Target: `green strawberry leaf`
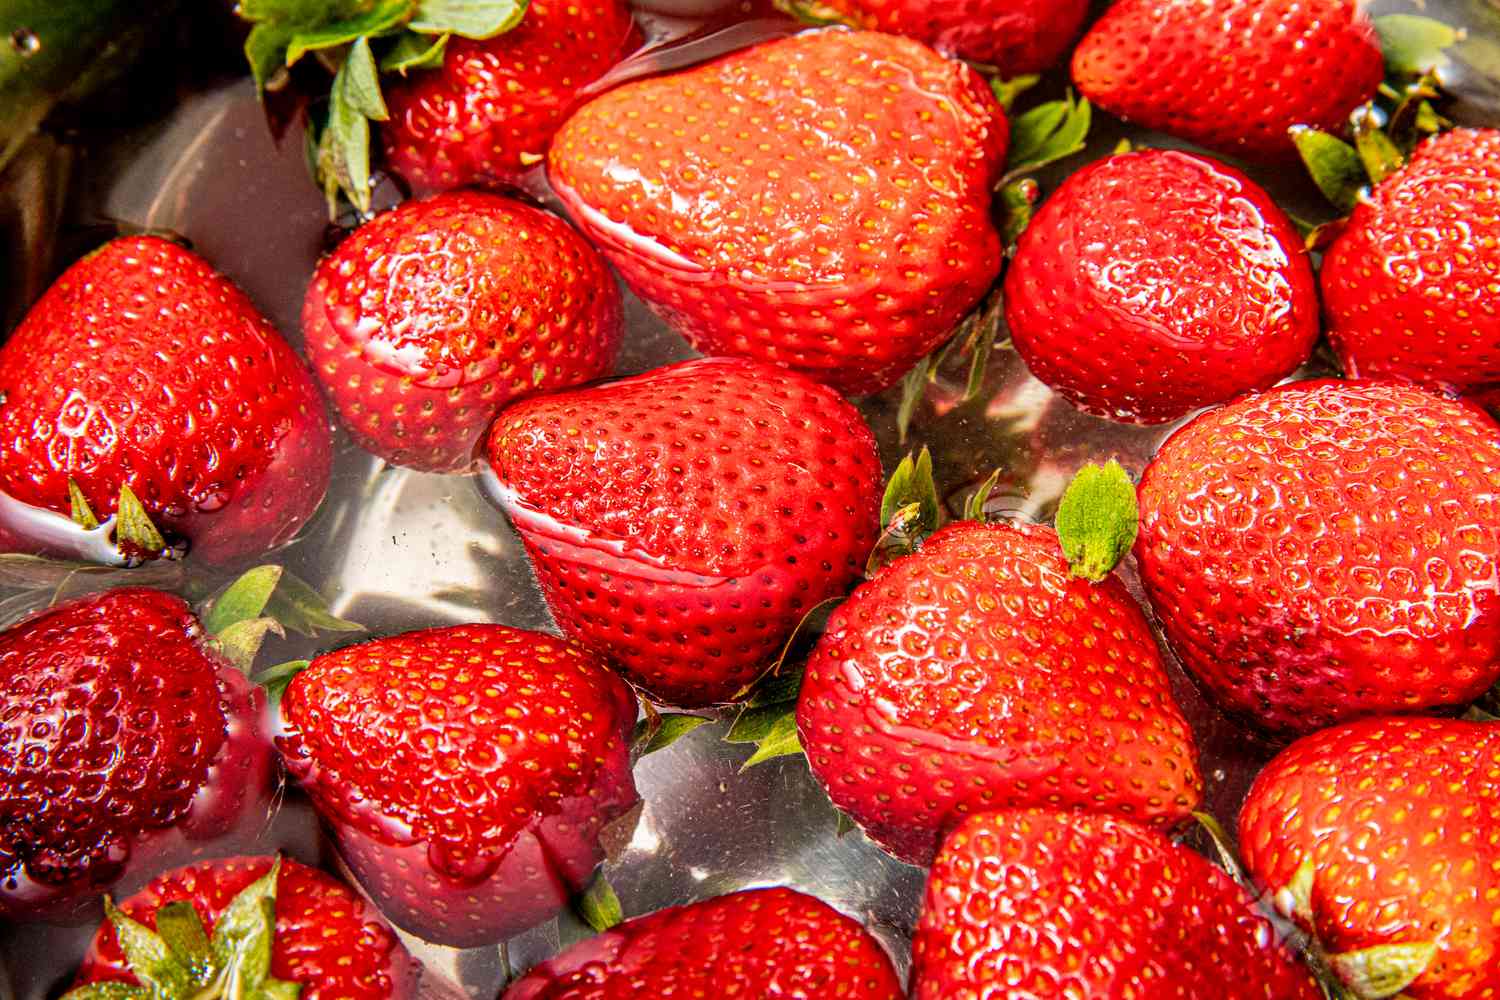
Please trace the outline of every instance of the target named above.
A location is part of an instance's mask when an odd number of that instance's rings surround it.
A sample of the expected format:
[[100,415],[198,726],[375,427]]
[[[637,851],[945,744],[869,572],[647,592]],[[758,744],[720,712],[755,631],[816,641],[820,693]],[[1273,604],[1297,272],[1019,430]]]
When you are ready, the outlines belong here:
[[920,453],[907,455],[898,465],[887,484],[881,506],[881,524],[889,529],[896,520],[898,512],[913,504],[919,507],[917,523],[902,525],[907,534],[918,532],[924,536],[940,527],[941,507],[933,477],[931,452],[924,446]]
[[1032,88],[1040,82],[1041,76],[1034,74],[1027,74],[1004,80],[995,77],[990,80],[990,87],[997,101],[1006,112],[1010,112],[1015,101],[1021,94]]
[[1460,31],[1442,22],[1422,16],[1407,14],[1392,14],[1375,18],[1374,23],[1388,73],[1394,76],[1415,76],[1430,72],[1446,63],[1444,51],[1462,39],[1463,35]]
[[1360,154],[1356,149],[1331,134],[1306,126],[1294,126],[1289,132],[1313,180],[1328,201],[1344,214],[1352,212],[1357,203],[1360,192],[1369,182]]
[[336,48],[363,41],[368,48],[369,39],[400,29],[413,17],[416,7],[414,0],[375,0],[367,9],[345,19],[300,28],[289,39],[284,59],[287,66],[295,65],[307,52]]
[[296,675],[310,666],[310,660],[292,660],[270,667],[256,675],[251,679],[266,691],[268,699],[273,705],[278,704],[286,689]]
[[1091,463],[1082,468],[1064,492],[1056,517],[1056,528],[1064,555],[1074,575],[1097,582],[1106,578],[1129,550],[1136,537],[1138,525],[1138,510],[1135,486],[1121,465],[1112,459],[1102,466]]
[[462,37],[479,40],[487,39],[511,30],[521,22],[530,0],[418,0],[417,9],[407,26],[411,31],[432,35],[456,34]]
[[979,488],[965,503],[963,519],[984,522],[986,518],[986,506],[1001,475],[1001,468],[996,468],[989,478],[983,482]]
[[1405,157],[1402,151],[1384,130],[1371,109],[1367,108],[1355,116],[1354,123],[1355,147],[1370,183],[1377,184],[1405,166]]
[[277,620],[287,629],[305,637],[315,637],[322,632],[365,632],[364,625],[337,617],[330,612],[327,601],[313,588],[294,574],[284,572],[265,609],[265,614]]
[[339,191],[344,194],[362,217],[370,215],[370,120],[383,120],[389,116],[378,87],[378,73],[368,39],[361,37],[354,43],[335,77],[329,101],[327,122],[320,137],[317,160],[317,172],[326,196],[331,217],[336,215]]
[[653,709],[637,726],[634,743],[638,747],[637,758],[665,749],[689,733],[714,720],[707,717],[687,714],[672,713],[660,714]]
[[621,904],[616,893],[601,869],[578,900],[575,908],[579,918],[595,931],[601,933],[624,922],[624,916]]
[[1001,237],[1007,253],[1013,253],[1017,242],[1030,224],[1040,197],[1040,187],[1033,178],[1021,178],[1000,188],[998,194],[1001,210]]
[[144,507],[130,488],[122,483],[117,505],[115,534],[117,546],[128,555],[138,554],[152,556],[164,553],[167,548],[165,540],[152,522]]
[[116,933],[117,939],[131,971],[142,984],[161,996],[187,996],[192,985],[192,977],[164,940],[154,931],[120,911],[109,896],[104,897],[104,907],[106,916]]
[[408,31],[398,37],[394,45],[382,56],[379,67],[382,72],[396,72],[404,75],[412,70],[437,68],[442,65],[450,35],[444,34],[433,37]]
[[763,738],[757,741],[757,748],[741,767],[741,772],[773,759],[786,756],[800,755],[804,752],[797,733],[796,716],[794,710],[782,715],[773,722]]
[[71,990],[62,996],[61,1000],[156,1000],[157,995],[148,987],[115,982],[98,982],[86,984]]
[[71,478],[68,481],[68,487],[71,519],[83,529],[87,531],[97,529],[99,522],[77,482]]
[[184,899],[164,904],[157,912],[155,919],[156,931],[176,959],[184,967],[195,982],[201,984],[211,970],[212,960],[208,937],[202,921],[192,903]]
[[835,833],[836,839],[842,839],[844,836],[858,828],[854,820],[846,813],[843,810],[835,809],[836,816]]
[[1438,950],[1436,942],[1426,941],[1382,945],[1328,956],[1328,964],[1343,982],[1362,1000],[1383,1000],[1394,997],[1418,978],[1431,964]]
[[241,671],[248,674],[268,634],[275,634],[279,637],[285,637],[285,631],[279,623],[267,616],[236,622],[227,626],[213,638],[221,655]]
[[932,367],[932,357],[923,357],[902,379],[902,393],[898,408],[896,420],[899,440],[904,445],[917,406],[925,397],[930,380]]
[[1003,315],[1003,297],[998,289],[989,296],[983,307],[972,315],[971,329],[960,347],[960,356],[969,356],[970,362],[963,403],[970,403],[978,399],[982,392],[989,360],[997,343]]
[[229,626],[259,617],[265,609],[282,576],[283,568],[275,563],[256,567],[244,573],[200,609],[200,618],[205,629],[212,635],[217,635]]
[[[796,696],[789,700],[743,707],[723,740],[732,744],[760,743],[772,735],[785,718],[795,716]],[[800,671],[796,676],[800,683],[801,676]]]
[[276,925],[275,910],[276,888],[282,861],[278,856],[268,872],[237,894],[217,920],[210,943],[215,968],[221,973],[226,973],[239,988],[227,991],[228,996],[250,996],[270,979],[270,954]]
[[[766,677],[741,708],[724,739],[733,744],[756,744],[756,750],[742,767],[742,771],[775,757],[801,753],[801,747],[796,735],[796,708],[802,680],[802,669],[784,670]],[[804,623],[817,612],[816,608],[804,618]]]
[[1085,147],[1092,122],[1092,108],[1086,99],[1077,98],[1070,92],[1065,99],[1045,103],[1027,111],[1012,122],[1010,151],[1005,176],[999,186],[1004,187],[1025,174],[1082,151]]

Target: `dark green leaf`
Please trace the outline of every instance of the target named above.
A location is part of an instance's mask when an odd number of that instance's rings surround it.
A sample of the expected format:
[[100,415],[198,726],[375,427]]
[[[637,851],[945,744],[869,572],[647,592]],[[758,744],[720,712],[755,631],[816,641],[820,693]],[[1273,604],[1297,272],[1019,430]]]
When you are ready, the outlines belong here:
[[1095,581],[1104,580],[1129,550],[1137,534],[1138,512],[1136,489],[1123,467],[1112,459],[1102,466],[1091,463],[1081,469],[1065,491],[1056,516],[1056,528],[1064,555],[1074,575]]
[[308,584],[293,574],[288,572],[283,574],[265,609],[266,615],[276,619],[288,630],[307,637],[314,637],[321,632],[364,632],[363,625],[336,617],[329,610],[327,601]]
[[926,535],[936,530],[940,523],[941,509],[933,477],[931,452],[925,447],[915,456],[909,454],[901,461],[887,485],[881,507],[881,523],[889,529],[899,510],[914,504],[919,507],[916,524],[902,525],[903,533]]
[[743,771],[775,758],[801,754],[803,750],[797,732],[795,711],[778,718],[763,738],[758,741],[757,748],[741,767]]
[[273,563],[248,570],[234,581],[199,614],[204,627],[213,636],[231,625],[259,617],[265,609],[283,573],[283,568]]
[[795,701],[743,708],[723,740],[727,742],[737,744],[758,743],[763,740],[775,730],[784,718],[795,715]]
[[528,6],[527,0],[418,0],[417,9],[408,26],[412,31],[428,34],[453,34],[472,39],[487,39],[513,29],[519,24]]
[[1070,94],[1067,98],[1039,105],[1016,118],[1012,125],[1011,144],[1005,183],[1084,149],[1091,124],[1091,106],[1087,100],[1077,99]]
[[1406,162],[1402,152],[1383,130],[1373,114],[1367,111],[1356,117],[1354,128],[1356,148],[1369,181],[1376,184],[1402,168]]
[[1039,75],[1032,74],[1019,76],[1006,80],[1002,80],[997,77],[990,80],[990,85],[995,97],[1005,111],[1010,112],[1016,98],[1021,94],[1035,86],[1041,79]]
[[274,704],[278,703],[286,688],[295,676],[310,665],[310,660],[291,660],[271,667],[253,677],[253,681],[265,689],[269,700]]
[[412,70],[437,68],[442,65],[449,35],[445,34],[434,37],[407,32],[400,36],[395,44],[380,60],[380,70],[405,74]]
[[897,413],[897,424],[899,440],[904,444],[917,406],[925,397],[929,383],[932,360],[930,356],[922,359],[904,377],[902,383],[902,394]]
[[267,616],[234,623],[226,627],[215,636],[215,642],[221,654],[232,664],[243,672],[249,673],[268,633],[284,637],[285,633],[279,623]]
[[221,970],[234,968],[247,993],[259,988],[269,977],[271,945],[275,929],[275,897],[281,862],[279,856],[266,874],[253,882],[238,894],[220,916],[215,926],[210,945],[216,967]]
[[965,520],[986,521],[985,507],[1000,477],[1001,471],[998,467],[991,475],[966,502],[963,516]]
[[665,749],[690,732],[712,721],[705,717],[686,714],[668,713],[660,716],[660,723],[642,746],[639,755],[644,756]]
[[307,52],[338,47],[366,39],[394,31],[405,25],[415,11],[415,0],[375,0],[368,9],[346,19],[302,28],[295,33],[288,43],[285,62],[289,66],[295,64]]
[[357,9],[357,3],[344,4],[332,3],[327,0],[239,0],[237,11],[242,18],[251,22],[266,22],[270,21],[303,24],[310,24],[328,20],[338,20],[346,15],[346,8],[350,10]]
[[1376,18],[1374,22],[1388,71],[1396,76],[1419,75],[1440,66],[1444,61],[1443,51],[1456,43],[1461,37],[1458,31],[1451,26],[1430,18],[1408,14],[1392,14]]
[[164,905],[157,911],[155,921],[156,931],[174,956],[197,982],[201,982],[203,974],[208,971],[212,960],[208,937],[202,921],[192,903],[185,900],[179,900]]
[[1291,135],[1302,159],[1314,181],[1329,202],[1345,214],[1351,212],[1357,203],[1359,192],[1369,183],[1360,155],[1354,147],[1330,134],[1307,126],[1296,126],[1291,129]]
[[191,978],[188,971],[172,953],[166,942],[153,930],[127,916],[106,895],[104,902],[106,917],[114,928],[118,942],[133,974],[144,986],[152,987],[163,996],[186,996],[191,986]]
[[601,933],[623,922],[624,918],[622,907],[617,895],[601,869],[596,875],[579,900],[576,908],[578,916],[595,931]]
[[93,530],[99,526],[99,522],[77,482],[70,478],[68,484],[71,519],[85,530]]

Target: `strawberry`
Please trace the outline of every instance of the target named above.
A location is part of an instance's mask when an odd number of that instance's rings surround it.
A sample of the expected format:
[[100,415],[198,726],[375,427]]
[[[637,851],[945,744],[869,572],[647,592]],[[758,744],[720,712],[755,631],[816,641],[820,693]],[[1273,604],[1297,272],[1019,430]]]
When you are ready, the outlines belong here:
[[918,551],[886,566],[834,612],[806,667],[797,713],[798,729],[814,773],[834,802],[882,846],[909,864],[930,864],[945,829],[970,811],[1004,806],[1039,805],[1105,810],[1166,828],[1186,818],[1203,795],[1192,734],[1171,695],[1167,674],[1146,620],[1117,577],[1096,583],[1073,576],[1051,528],[966,521],[949,525],[927,539]]
[[1082,1000],[1199,1000],[1210,996],[1234,1000],[1318,1000],[1322,996],[1310,974],[1276,941],[1274,929],[1234,880],[1199,856],[1155,831],[1115,817],[1039,810],[1007,810],[972,816],[950,834],[930,873],[913,947],[914,1000],[956,997],[1064,997]]
[[1285,385],[1202,414],[1168,439],[1145,471],[1140,486],[1141,525],[1136,548],[1143,585],[1171,644],[1185,665],[1226,707],[1275,734],[1298,734],[1361,715],[1412,711],[1471,702],[1500,677],[1500,591],[1494,568],[1500,548],[1500,427],[1475,406],[1395,383],[1320,380]]
[[564,639],[497,625],[464,625],[418,631],[359,644],[320,656],[292,680],[280,704],[285,727],[277,742],[288,770],[307,790],[337,838],[343,858],[392,921],[428,940],[459,947],[495,943],[548,919],[586,883],[602,857],[598,832],[637,801],[628,755],[637,706],[629,690],[598,658]]
[[261,692],[207,646],[207,635],[189,607],[180,598],[155,590],[128,588],[97,594],[45,610],[0,633],[0,915],[8,919],[72,920],[98,892],[224,833],[266,801],[272,749],[258,728],[264,701]]
[[[289,996],[293,987],[300,987],[300,1000],[405,1000],[415,996],[418,967],[381,915],[348,886],[327,874],[292,861],[261,857],[238,857],[210,861],[165,873],[110,912],[91,943],[68,1000],[106,996],[123,1000],[180,1000],[224,996]],[[159,946],[155,955],[140,947],[147,942]],[[135,947],[122,948],[122,930]],[[155,990],[144,987],[148,977],[157,984]],[[104,993],[102,984],[120,984]],[[274,911],[261,909],[269,901]]]
[[1325,256],[1321,279],[1330,337],[1348,373],[1366,377],[1393,377],[1456,393],[1484,395],[1500,388],[1500,312],[1495,305],[1495,291],[1500,281],[1500,130],[1461,129],[1429,138],[1417,147],[1409,163],[1380,182],[1362,199]]
[[1170,150],[1145,150],[1103,159],[1071,175],[1039,211],[1023,235],[1005,282],[1006,314],[1014,344],[1033,374],[1082,410],[1100,416],[1140,423],[1163,422],[1284,378],[1308,358],[1320,333],[1314,272],[1292,223],[1263,190],[1238,170],[1204,157]]
[[0,351],[0,491],[23,503],[63,513],[71,510],[69,480],[74,480],[92,511],[114,512],[122,490],[131,493],[158,524],[190,540],[195,558],[214,563],[233,562],[288,542],[317,508],[328,486],[332,453],[327,417],[308,369],[244,294],[192,252],[156,237],[115,239],[69,268],[33,307]]
[[827,388],[772,365],[736,359],[688,361],[614,383],[525,401],[501,414],[490,434],[488,452],[503,507],[520,534],[558,626],[612,658],[632,681],[668,704],[699,706],[731,700],[764,670],[804,615],[825,598],[842,593],[857,576],[876,537],[882,473],[873,437],[858,412]]
[[841,15],[856,26],[912,37],[945,54],[995,68],[1005,78],[1041,72],[1057,61],[1077,34],[1089,8],[1086,0],[865,0],[824,0],[815,6],[817,12]]
[[878,941],[861,925],[812,896],[786,888],[764,888],[737,892],[685,906],[672,907],[624,922],[534,968],[510,987],[503,1000],[624,1000],[644,995],[683,997],[753,997],[762,1000],[798,1000],[815,997],[837,997],[849,1000],[900,1000],[904,994],[890,960]]
[[1282,161],[1296,156],[1287,131],[1296,124],[1340,132],[1353,109],[1373,97],[1383,78],[1384,63],[1372,22],[1353,0],[1119,0],[1095,23],[1073,53],[1072,76],[1082,95],[1109,112],[1146,128],[1165,132],[1227,154],[1251,160]]
[[567,210],[637,291],[704,353],[745,356],[786,365],[849,393],[873,392],[892,384],[943,339],[992,284],[1000,264],[1000,241],[989,216],[990,192],[1004,159],[1008,127],[994,96],[977,74],[909,39],[831,28],[770,42],[679,74],[625,84],[584,106],[560,129],[549,158],[549,177]]
[[347,426],[364,447],[394,464],[427,471],[458,471],[471,465],[479,439],[500,408],[514,398],[595,379],[610,371],[622,336],[621,294],[601,257],[577,233],[555,216],[498,195],[463,192],[407,202],[361,227],[320,263],[304,301],[303,324],[312,366]]
[[1360,997],[1401,995],[1416,1000],[1456,1000],[1500,996],[1500,724],[1393,717],[1362,720],[1306,736],[1276,757],[1256,778],[1240,816],[1240,842],[1250,872],[1283,912],[1313,934],[1330,954],[1327,963]]

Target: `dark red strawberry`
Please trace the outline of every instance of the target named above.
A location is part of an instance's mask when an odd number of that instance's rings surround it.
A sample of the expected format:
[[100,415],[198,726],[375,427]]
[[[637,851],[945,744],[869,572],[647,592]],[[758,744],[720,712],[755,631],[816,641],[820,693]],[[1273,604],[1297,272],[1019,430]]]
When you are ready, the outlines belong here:
[[1352,717],[1468,703],[1500,678],[1500,461],[1500,427],[1475,406],[1395,383],[1320,380],[1279,387],[1203,414],[1167,439],[1139,484],[1141,523],[1136,548],[1143,584],[1168,638],[1184,664],[1227,708],[1278,734],[1307,732]]
[[1287,130],[1301,124],[1339,133],[1353,110],[1374,96],[1383,76],[1383,59],[1371,20],[1353,0],[1120,0],[1108,9],[1073,52],[1072,79],[1086,98],[1120,118],[1235,156],[1253,160],[1290,160],[1296,155]]
[[1040,72],[1056,62],[1076,36],[1088,9],[1087,0],[817,0],[809,4],[816,12],[840,14],[856,26],[912,37],[943,53],[997,69],[1003,78]]
[[1269,196],[1241,172],[1207,158],[1169,150],[1145,150],[1100,160],[1070,176],[1040,210],[1022,236],[1005,284],[1006,315],[1014,344],[1033,374],[1082,410],[1100,416],[1140,423],[1163,422],[1285,378],[1309,357],[1320,331],[1315,279],[1296,229]]
[[42,297],[0,350],[0,491],[25,504],[65,513],[70,510],[70,478],[99,517],[115,511],[122,488],[129,488],[157,524],[190,540],[195,558],[222,563],[264,552],[290,540],[321,502],[329,481],[331,454],[327,416],[307,368],[246,297],[198,256],[158,237],[117,238],[74,265]]
[[1306,736],[1275,758],[1258,776],[1240,816],[1240,842],[1250,872],[1285,914],[1316,935],[1333,968],[1359,996],[1399,994],[1412,1000],[1465,1000],[1500,995],[1500,724],[1395,717],[1363,720]]
[[630,10],[622,0],[531,0],[517,28],[481,42],[455,37],[450,40],[440,69],[414,71],[403,81],[387,79],[386,98],[390,119],[380,127],[388,165],[418,190],[435,191],[474,185],[513,185],[546,155],[553,134],[579,100],[579,92],[603,75],[630,49],[634,36]]
[[1358,205],[1324,258],[1321,277],[1330,337],[1349,374],[1365,377],[1393,377],[1452,392],[1491,397],[1500,386],[1500,194],[1500,131],[1461,129],[1430,138],[1418,146],[1408,164],[1378,184]]
[[597,252],[564,222],[545,212],[497,195],[461,192],[406,203],[363,226],[320,263],[305,299],[303,320],[310,361],[347,426],[364,447],[393,464],[429,471],[458,471],[471,466],[480,437],[502,407],[515,398],[592,380],[610,372],[622,335],[621,299],[615,281]]
[[829,389],[776,366],[736,359],[705,359],[682,363],[605,385],[528,400],[504,412],[491,432],[488,449],[502,504],[524,542],[558,626],[607,655],[652,696],[675,705],[697,706],[733,700],[770,664],[803,616],[825,598],[841,593],[858,576],[876,536],[882,474],[874,440],[859,413]]
[[[206,862],[168,872],[122,903],[95,935],[69,997],[108,995],[123,1000],[197,1000],[221,996],[290,996],[300,986],[300,1000],[405,1000],[416,995],[417,967],[398,937],[377,911],[347,885],[326,874],[293,861],[261,857],[238,857]],[[119,924],[123,922],[131,939],[163,945],[155,962],[131,961],[121,946]],[[91,984],[122,984],[120,989],[109,994],[82,992]],[[269,942],[269,967],[259,966],[255,951]],[[148,990],[141,982],[154,971],[158,986]],[[266,900],[274,905],[274,921],[261,909]]]
[[259,728],[265,698],[242,674],[206,647],[208,636],[183,600],[159,591],[132,588],[109,591],[48,609],[0,633],[0,915],[8,919],[71,919],[115,882],[153,871],[227,831],[267,798],[271,748]]
[[288,770],[301,782],[334,832],[344,859],[392,921],[428,940],[460,947],[494,943],[543,922],[586,884],[600,860],[599,831],[637,801],[628,754],[637,705],[629,689],[600,659],[564,639],[497,625],[464,625],[405,633],[323,654],[292,680],[281,703],[285,732],[277,740]]
[[949,836],[930,873],[923,909],[914,939],[913,997],[919,1000],[965,997],[1077,998],[1084,1000],[1198,1000],[1319,1000],[1322,996],[1309,972],[1276,940],[1275,929],[1230,877],[1187,848],[1176,845],[1160,833],[1116,817],[1038,810],[985,813],[970,817]]
[[568,210],[637,292],[705,353],[744,356],[781,363],[850,393],[872,392],[892,384],[943,339],[988,289],[1000,268],[1000,242],[989,216],[990,193],[1004,159],[1008,129],[1002,112],[984,81],[968,67],[942,58],[918,43],[888,35],[835,29],[810,32],[758,46],[684,73],[626,84],[585,105],[560,131],[549,158],[549,177]]
[[511,986],[503,1000],[625,1000],[642,996],[683,997],[753,997],[759,1000],[796,1000],[837,997],[846,1000],[899,1000],[905,995],[888,956],[875,938],[859,924],[814,897],[784,887],[741,891],[686,906],[673,907],[624,922],[538,966]]
[[929,865],[946,828],[971,811],[1021,804],[1105,810],[1165,828],[1185,819],[1203,795],[1192,734],[1171,696],[1167,675],[1146,620],[1117,577],[1097,584],[1073,575],[1051,528],[965,521],[949,525],[926,540],[918,551],[887,566],[835,611],[807,664],[798,707],[798,728],[810,765],[834,802],[882,846],[910,864]]

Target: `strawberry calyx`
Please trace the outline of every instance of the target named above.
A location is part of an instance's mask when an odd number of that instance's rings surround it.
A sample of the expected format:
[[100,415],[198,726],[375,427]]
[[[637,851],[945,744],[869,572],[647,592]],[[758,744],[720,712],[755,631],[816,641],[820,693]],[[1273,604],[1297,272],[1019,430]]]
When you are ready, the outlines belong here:
[[[248,675],[268,634],[284,638],[288,629],[310,638],[322,632],[363,632],[363,625],[333,616],[321,594],[277,564],[252,567],[199,605],[197,611],[204,628],[218,652],[233,665]],[[273,666],[251,677],[277,700],[293,676],[308,665],[307,660],[295,660]]]
[[685,713],[662,713],[647,698],[641,697],[640,702],[642,713],[633,734],[631,747],[633,762],[672,745],[684,736],[713,720],[707,716]]
[[[132,567],[158,559],[178,559],[186,552],[185,546],[169,544],[152,520],[137,496],[128,485],[122,484],[117,501],[116,512],[111,522],[114,532],[114,543],[125,565]],[[79,484],[70,478],[68,482],[70,518],[85,531],[92,531],[101,527],[101,522],[91,508]]]
[[1055,526],[1064,555],[1074,576],[1097,582],[1108,577],[1133,544],[1137,533],[1139,515],[1135,485],[1119,462],[1112,459],[1101,466],[1090,462],[1078,472],[1063,494],[1056,516]]
[[574,911],[579,918],[597,933],[602,933],[624,922],[623,906],[602,868],[574,903]]
[[210,937],[193,904],[184,900],[164,904],[154,915],[155,930],[123,913],[107,895],[104,899],[105,912],[138,986],[120,982],[95,982],[78,987],[64,995],[64,1000],[297,1000],[303,987],[298,983],[276,979],[269,973],[276,925],[275,911],[276,889],[281,863],[279,856],[266,874],[237,894],[220,916]]

